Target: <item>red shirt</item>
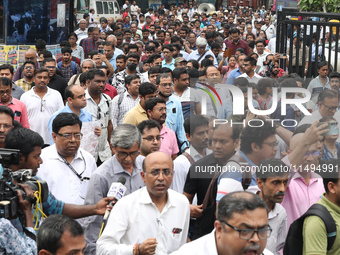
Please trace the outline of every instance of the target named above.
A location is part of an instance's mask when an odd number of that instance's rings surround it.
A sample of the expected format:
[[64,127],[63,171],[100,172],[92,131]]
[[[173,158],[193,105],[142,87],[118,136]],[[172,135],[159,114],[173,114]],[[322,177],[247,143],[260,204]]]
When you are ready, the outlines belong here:
[[237,49],[239,48],[243,48],[245,51],[245,53],[248,57],[249,53],[249,47],[246,41],[240,39],[236,45],[233,41],[234,40],[229,41],[225,40],[224,42],[226,45],[227,49],[231,48],[232,50],[232,55],[235,55]]
[[107,83],[106,84],[106,85],[104,89],[103,93],[107,94],[112,99],[117,95],[118,95],[116,88],[114,88],[114,87]]

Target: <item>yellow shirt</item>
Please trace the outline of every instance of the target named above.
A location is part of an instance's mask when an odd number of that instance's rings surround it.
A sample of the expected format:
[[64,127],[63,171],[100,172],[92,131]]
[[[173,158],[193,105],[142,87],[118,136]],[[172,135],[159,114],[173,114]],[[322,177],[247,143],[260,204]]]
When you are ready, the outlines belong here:
[[143,121],[148,119],[146,112],[141,106],[139,102],[136,106],[126,113],[125,117],[123,119],[123,124],[131,124],[136,126]]

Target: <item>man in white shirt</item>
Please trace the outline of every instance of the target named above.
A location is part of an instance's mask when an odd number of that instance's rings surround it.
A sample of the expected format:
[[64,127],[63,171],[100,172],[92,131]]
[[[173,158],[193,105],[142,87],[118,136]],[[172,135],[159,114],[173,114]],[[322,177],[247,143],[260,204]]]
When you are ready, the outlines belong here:
[[[185,255],[189,254],[202,255],[210,254],[208,255],[229,254],[237,255],[246,254],[263,254],[268,255],[272,253],[265,250],[267,239],[271,234],[271,229],[268,223],[268,211],[265,202],[257,195],[247,192],[233,192],[224,196],[219,203],[218,208],[217,219],[214,224],[214,230],[210,233],[196,240],[183,245],[179,250],[170,255]],[[247,231],[240,231],[243,229],[247,229]]]
[[160,152],[155,152],[148,155],[143,162],[143,170],[141,173],[142,178],[146,186],[123,198],[116,204],[112,211],[103,234],[97,241],[97,254],[152,254],[165,255],[177,250],[181,246],[186,243],[188,231],[190,210],[188,200],[181,194],[169,189],[173,178],[173,163],[170,157],[164,153]]
[[243,65],[243,68],[245,72],[241,75],[238,77],[243,77],[245,78],[250,82],[257,84],[260,79],[262,78],[260,75],[256,74],[254,70],[255,70],[257,61],[253,57],[247,56],[249,57],[245,58]]
[[263,63],[266,59],[266,57],[269,53],[263,49],[265,49],[265,44],[264,40],[259,40],[257,41],[256,42],[256,52],[258,55],[257,66],[258,66],[262,68],[264,64]]
[[195,60],[196,60],[200,63],[207,55],[211,55],[214,59],[214,66],[218,68],[218,64],[215,56],[211,50],[206,50],[206,47],[208,43],[206,39],[202,37],[198,37],[196,40],[196,44],[197,50],[192,51],[188,57],[187,59],[188,61],[192,59]]
[[88,37],[88,29],[86,27],[86,21],[85,19],[81,19],[79,22],[79,27],[78,29],[74,31],[78,38],[77,43],[78,46],[80,42],[83,39]]
[[64,112],[57,115],[53,122],[52,128],[53,130],[52,136],[55,144],[45,148],[42,151],[41,157],[43,161],[39,169],[39,176],[48,183],[49,189],[56,197],[57,199],[62,200],[67,203],[77,204],[82,205],[86,196],[87,186],[91,176],[97,167],[94,158],[90,153],[79,147],[82,136],[81,131],[82,123],[77,115],[73,113],[68,113]]
[[174,177],[171,188],[179,192],[179,193],[183,193],[184,185],[185,185],[186,179],[190,166],[195,162],[210,154],[212,151],[208,149],[209,143],[209,138],[208,134],[209,128],[209,122],[204,116],[200,115],[192,115],[185,119],[184,126],[187,138],[190,143],[189,149],[179,156],[174,160],[174,168],[175,172]]
[[58,91],[50,88],[47,85],[49,81],[48,69],[45,68],[41,68],[36,70],[34,77],[35,81],[35,86],[21,96],[21,101],[26,105],[30,127],[30,129],[40,134],[43,138],[45,144],[49,144],[50,136],[48,130],[48,124],[49,120],[53,114],[64,106],[62,98]]
[[275,33],[276,35],[276,31],[275,28],[273,24],[270,24],[270,18],[267,17],[264,19],[265,23],[261,28],[261,30],[264,30],[266,34],[268,40],[270,40]]

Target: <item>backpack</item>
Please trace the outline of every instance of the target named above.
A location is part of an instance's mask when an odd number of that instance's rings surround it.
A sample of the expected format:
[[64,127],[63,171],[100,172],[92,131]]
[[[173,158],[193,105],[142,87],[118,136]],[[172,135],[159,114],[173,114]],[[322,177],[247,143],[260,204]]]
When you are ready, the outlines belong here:
[[[71,61],[71,66],[73,74],[77,74],[76,65],[77,64],[73,61]],[[62,61],[59,61],[57,67],[58,65],[58,69],[61,69],[62,65]]]
[[337,231],[335,222],[333,218],[327,209],[323,205],[319,204],[315,204],[310,207],[306,213],[292,223],[289,229],[288,233],[284,247],[283,254],[286,255],[298,255],[302,254],[303,250],[303,226],[305,218],[309,216],[316,216],[320,217],[323,221],[326,227],[327,235],[327,251],[331,249],[336,238]]

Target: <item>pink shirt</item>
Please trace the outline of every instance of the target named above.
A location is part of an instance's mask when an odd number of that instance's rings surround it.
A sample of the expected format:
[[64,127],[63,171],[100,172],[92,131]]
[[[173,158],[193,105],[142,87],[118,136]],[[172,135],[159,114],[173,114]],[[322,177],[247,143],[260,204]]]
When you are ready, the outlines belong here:
[[[297,172],[295,173],[291,172],[292,176],[290,176],[288,186],[283,200],[281,204],[285,209],[287,213],[287,225],[289,229],[291,223],[293,222],[301,216],[314,204],[319,201],[325,191],[323,183],[323,179],[317,173],[312,173],[312,177],[310,180],[309,185],[306,184],[304,178]],[[289,160],[287,155],[281,160],[288,165],[290,165]]]
[[[13,97],[12,96],[12,101],[6,106],[10,108],[11,108],[14,114],[14,120],[20,122],[23,127],[29,129],[29,122],[28,118],[27,111],[25,104],[19,100]],[[0,102],[0,105],[4,105],[4,104]]]
[[165,153],[169,155],[170,157],[173,155],[178,153],[179,152],[176,135],[173,130],[172,130],[168,128],[164,125],[162,125],[162,128],[160,134],[163,138],[161,141],[160,151]]

